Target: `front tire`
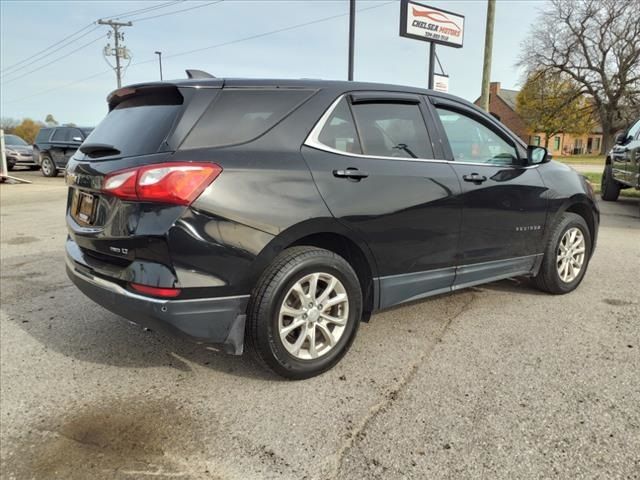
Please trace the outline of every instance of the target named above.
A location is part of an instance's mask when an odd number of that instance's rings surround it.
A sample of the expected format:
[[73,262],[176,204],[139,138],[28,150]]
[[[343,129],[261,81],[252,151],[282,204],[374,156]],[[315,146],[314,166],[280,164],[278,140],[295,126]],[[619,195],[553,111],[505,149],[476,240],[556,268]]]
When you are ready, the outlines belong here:
[[48,177],[57,177],[58,171],[55,165],[50,156],[46,155],[42,155],[41,170],[43,176]]
[[601,198],[606,201],[616,201],[619,196],[621,188],[620,184],[614,179],[611,165],[606,165],[603,174],[601,182]]
[[592,242],[590,231],[583,217],[576,214],[567,212],[563,214],[552,229],[546,246],[542,264],[534,282],[540,290],[553,294],[563,294],[568,293],[576,289],[583,279],[587,269],[591,254]]
[[248,309],[247,340],[263,363],[277,374],[290,379],[303,379],[313,377],[333,367],[346,353],[355,337],[362,316],[362,295],[358,277],[347,261],[335,253],[315,247],[301,246],[290,248],[282,252],[263,273],[255,289]]

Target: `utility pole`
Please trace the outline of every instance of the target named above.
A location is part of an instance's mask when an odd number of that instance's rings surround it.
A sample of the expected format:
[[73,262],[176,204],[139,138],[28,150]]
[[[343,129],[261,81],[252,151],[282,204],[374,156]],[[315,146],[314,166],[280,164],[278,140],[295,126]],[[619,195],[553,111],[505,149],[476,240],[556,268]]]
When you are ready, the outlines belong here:
[[495,0],[488,0],[487,9],[487,13],[484,54],[483,70],[480,105],[485,111],[489,112],[489,101],[490,91],[489,93],[491,70],[493,34],[495,15]]
[[163,80],[162,61],[162,52],[160,51],[155,51],[155,54],[158,55],[159,63],[160,80],[162,81]]
[[348,56],[349,54],[348,63],[348,80],[353,82],[354,70],[354,54],[355,32],[356,0],[350,0],[349,27],[349,49]]
[[103,52],[105,58],[109,56],[115,56],[115,67],[112,66],[116,72],[117,82],[117,87],[121,88],[121,82],[122,72],[121,59],[125,59],[130,60],[130,56],[128,51],[124,45],[120,46],[120,42],[124,40],[124,34],[119,30],[122,27],[132,26],[132,22],[118,22],[111,20],[104,20],[100,19],[96,22],[100,25],[106,25],[112,28],[114,32],[108,32],[109,39],[113,33],[115,48],[111,48],[110,44],[106,45]]

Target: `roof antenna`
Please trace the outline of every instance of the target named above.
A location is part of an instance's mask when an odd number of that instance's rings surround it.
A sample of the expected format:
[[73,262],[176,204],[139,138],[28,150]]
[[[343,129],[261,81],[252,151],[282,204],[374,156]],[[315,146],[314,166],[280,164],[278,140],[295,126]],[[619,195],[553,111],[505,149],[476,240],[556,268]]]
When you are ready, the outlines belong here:
[[185,70],[188,78],[191,79],[201,79],[216,78],[216,77],[206,72],[201,70],[192,69],[189,69]]

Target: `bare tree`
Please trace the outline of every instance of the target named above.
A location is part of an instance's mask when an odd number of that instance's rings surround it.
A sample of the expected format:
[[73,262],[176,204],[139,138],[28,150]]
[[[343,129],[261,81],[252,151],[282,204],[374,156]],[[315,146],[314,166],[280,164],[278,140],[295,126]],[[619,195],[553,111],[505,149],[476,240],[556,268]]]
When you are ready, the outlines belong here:
[[526,68],[528,72],[543,71],[562,74],[574,80],[586,94],[592,97],[594,115],[599,121],[603,130],[603,151],[607,152],[613,142],[613,136],[618,130],[625,128],[640,111],[640,8],[637,0],[550,0],[548,8],[544,10],[522,46],[520,65]]

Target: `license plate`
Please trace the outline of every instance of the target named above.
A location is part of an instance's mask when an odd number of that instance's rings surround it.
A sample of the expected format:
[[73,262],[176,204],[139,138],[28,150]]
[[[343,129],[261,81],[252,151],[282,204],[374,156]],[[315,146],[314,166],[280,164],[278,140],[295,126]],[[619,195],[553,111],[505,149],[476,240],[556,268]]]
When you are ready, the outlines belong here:
[[97,198],[93,195],[82,192],[78,192],[77,202],[75,214],[76,219],[81,222],[87,224],[91,224],[94,219],[95,208],[97,203]]

